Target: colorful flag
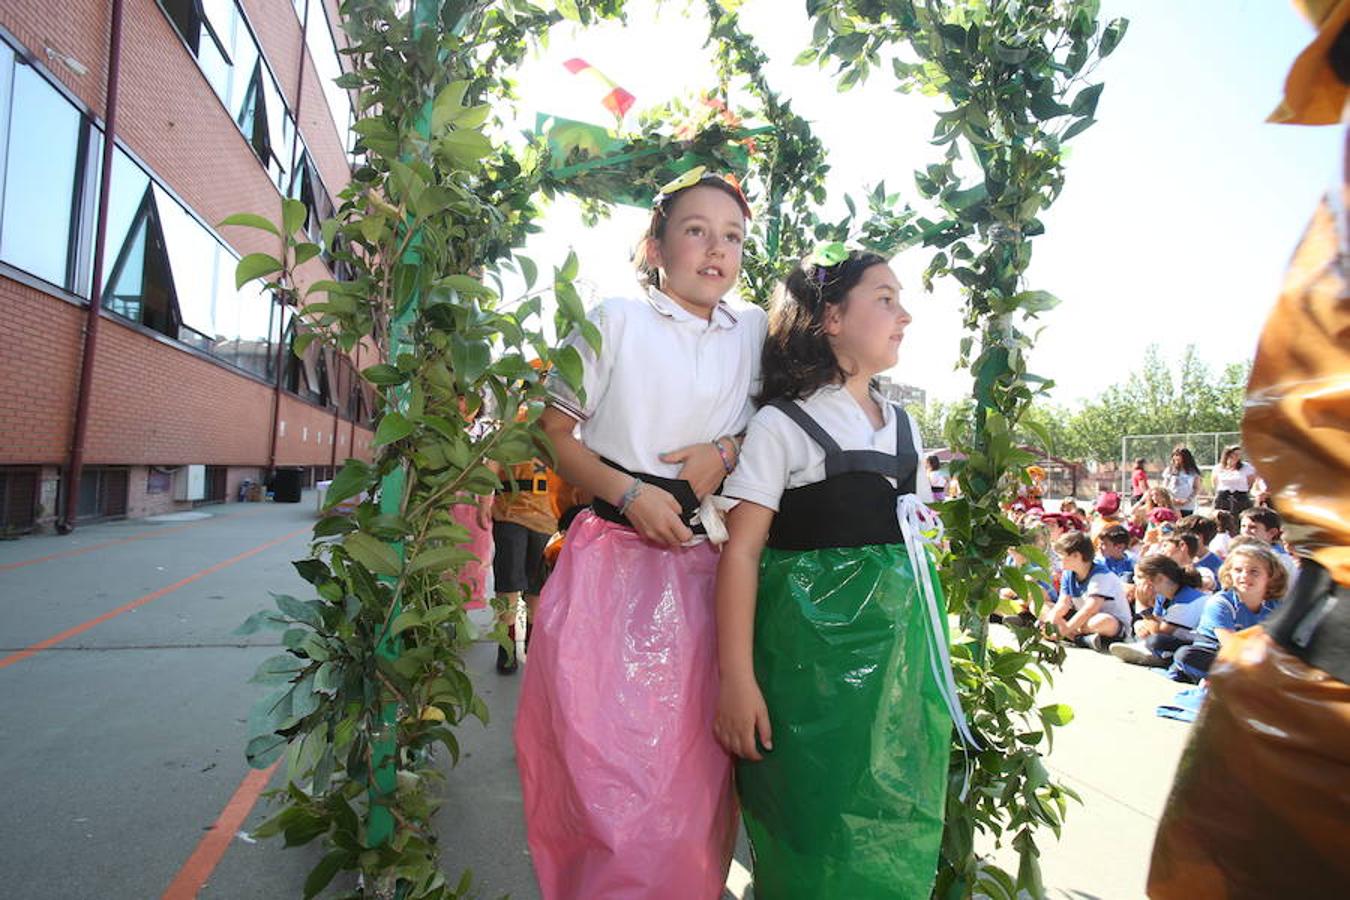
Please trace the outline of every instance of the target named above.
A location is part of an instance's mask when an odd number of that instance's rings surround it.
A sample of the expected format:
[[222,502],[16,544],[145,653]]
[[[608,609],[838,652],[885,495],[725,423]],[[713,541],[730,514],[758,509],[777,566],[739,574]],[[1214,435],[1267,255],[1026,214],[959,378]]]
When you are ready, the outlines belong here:
[[563,64],[573,74],[586,74],[603,85],[608,90],[601,102],[617,119],[622,120],[635,101],[635,97],[610,79],[588,62],[579,58],[571,58]]

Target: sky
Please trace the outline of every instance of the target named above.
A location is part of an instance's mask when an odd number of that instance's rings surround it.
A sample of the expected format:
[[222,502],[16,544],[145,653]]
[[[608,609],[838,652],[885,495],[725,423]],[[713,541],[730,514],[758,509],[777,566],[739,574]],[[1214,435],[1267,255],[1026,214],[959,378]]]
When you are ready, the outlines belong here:
[[[1264,120],[1278,102],[1287,68],[1314,33],[1285,0],[1102,0],[1102,21],[1122,15],[1131,21],[1125,41],[1095,72],[1106,83],[1094,126],[1069,143],[1065,190],[1043,219],[1047,233],[1036,239],[1026,287],[1055,293],[1063,304],[1038,319],[1041,330],[1029,368],[1057,382],[1051,399],[1069,406],[1091,398],[1138,366],[1148,344],[1158,344],[1165,360],[1178,360],[1188,343],[1213,367],[1252,358],[1262,322],[1276,297],[1286,265],[1322,191],[1338,182],[1341,140],[1339,129],[1269,125]],[[839,94],[830,72],[792,62],[808,44],[811,26],[800,0],[746,0],[741,21],[769,57],[767,79],[808,120],[825,144],[832,169],[829,187],[833,205],[847,192],[857,195],[882,180],[923,212],[911,173],[941,156],[928,142],[939,102],[895,92],[889,70],[877,70],[863,87]],[[580,55],[638,98],[626,121],[634,128],[640,109],[714,86],[701,3],[630,1],[628,25],[555,29],[547,48],[521,69],[522,124],[533,124],[536,111],[608,125],[614,121],[598,103],[603,90],[563,69],[562,61]],[[893,377],[948,402],[969,393],[969,376],[954,369],[959,341],[961,300],[955,284],[924,292],[918,277],[932,252],[918,247],[893,260],[913,319]],[[551,206],[526,251],[542,265],[561,263],[570,247],[581,257],[581,278],[596,297],[635,292],[629,251],[645,224],[644,212],[624,207],[594,229],[583,227],[576,204],[562,199]]]

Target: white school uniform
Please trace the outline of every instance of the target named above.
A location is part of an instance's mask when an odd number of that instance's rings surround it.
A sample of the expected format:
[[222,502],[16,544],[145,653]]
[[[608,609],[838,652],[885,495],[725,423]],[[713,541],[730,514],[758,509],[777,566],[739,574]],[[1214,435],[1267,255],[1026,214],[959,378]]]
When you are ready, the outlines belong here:
[[[751,501],[777,512],[783,491],[825,480],[825,451],[799,425],[778,409],[765,405],[751,419],[736,470],[727,478],[722,491],[724,496]],[[805,412],[821,426],[844,450],[875,450],[889,455],[896,453],[898,417],[894,405],[873,391],[873,396],[883,411],[883,426],[875,430],[864,410],[849,392],[840,385],[829,385],[818,390],[800,404]],[[916,497],[923,502],[932,502],[932,494],[927,472],[920,463],[916,473]],[[914,417],[909,417],[910,439],[921,461],[923,447]]]
[[691,314],[659,289],[650,288],[645,296],[608,299],[591,310],[588,318],[600,331],[603,346],[598,356],[578,333],[565,342],[580,354],[584,367],[584,401],[555,372],[548,381],[552,405],[578,420],[581,442],[596,453],[629,470],[669,478],[678,477],[681,464],[660,462],[659,456],[693,444],[743,432],[754,411],[751,397],[759,388],[761,350],[767,327],[767,317],[761,308],[733,298],[721,301],[708,321]]

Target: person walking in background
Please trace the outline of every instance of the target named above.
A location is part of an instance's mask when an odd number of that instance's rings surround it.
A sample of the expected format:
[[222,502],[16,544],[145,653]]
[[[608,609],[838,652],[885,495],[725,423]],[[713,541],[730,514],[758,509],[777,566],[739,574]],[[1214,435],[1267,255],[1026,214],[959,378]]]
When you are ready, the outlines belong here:
[[1193,455],[1189,448],[1179,445],[1172,452],[1169,465],[1163,475],[1163,484],[1172,496],[1174,506],[1183,517],[1193,513],[1202,475]]
[[1145,458],[1141,457],[1135,460],[1131,478],[1131,504],[1139,504],[1147,493],[1150,487],[1149,479],[1145,468],[1146,464]]
[[1257,474],[1251,464],[1244,460],[1240,445],[1233,445],[1224,449],[1219,462],[1213,469],[1213,485],[1215,492],[1215,508],[1229,511],[1237,516],[1252,505],[1250,493],[1251,485]]
[[934,502],[939,502],[945,500],[948,481],[947,475],[942,471],[939,457],[935,454],[931,454],[926,457],[925,464]]

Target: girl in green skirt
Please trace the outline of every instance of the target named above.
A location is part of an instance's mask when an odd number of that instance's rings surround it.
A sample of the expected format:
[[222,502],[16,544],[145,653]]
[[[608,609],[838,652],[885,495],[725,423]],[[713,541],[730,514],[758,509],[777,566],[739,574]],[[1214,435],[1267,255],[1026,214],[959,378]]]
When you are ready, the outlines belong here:
[[835,245],[824,245],[790,274],[772,310],[764,350],[761,408],[750,422],[737,470],[726,482],[722,493],[739,501],[726,518],[729,537],[719,561],[716,592],[721,688],[714,733],[737,758],[737,787],[753,853],[756,898],[786,898],[928,898],[933,886],[942,831],[952,716],[968,738],[952,682],[940,588],[922,535],[938,523],[922,502],[931,500],[917,429],[901,408],[880,396],[871,379],[894,365],[911,315],[900,305],[900,285],[884,257]]

